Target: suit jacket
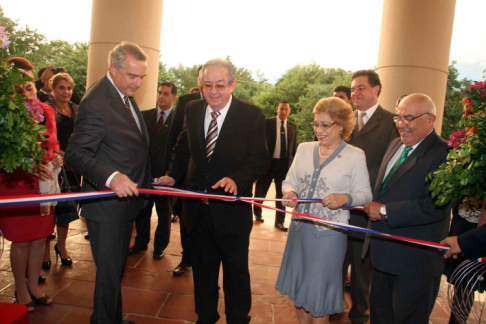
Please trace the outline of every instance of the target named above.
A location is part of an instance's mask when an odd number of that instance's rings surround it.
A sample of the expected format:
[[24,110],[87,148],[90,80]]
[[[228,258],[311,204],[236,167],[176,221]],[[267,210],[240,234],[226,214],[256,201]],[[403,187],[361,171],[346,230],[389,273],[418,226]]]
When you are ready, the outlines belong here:
[[[422,240],[437,242],[447,237],[449,227],[451,205],[437,206],[432,199],[429,189],[429,184],[425,179],[428,174],[436,169],[445,162],[448,151],[447,143],[432,131],[414,150],[409,156],[395,171],[391,176],[385,189],[380,193],[381,186],[388,163],[402,143],[399,137],[392,142],[380,168],[374,190],[374,200],[386,204],[388,220],[384,222],[371,222],[371,229],[391,234]],[[433,278],[439,276],[443,273],[445,262],[442,253],[435,249],[372,236],[371,241],[371,260],[374,267],[381,271],[397,275],[414,278]]]
[[187,94],[179,97],[175,110],[174,115],[169,131],[166,148],[166,164],[168,167],[172,159],[173,149],[177,142],[178,135],[183,131],[186,112],[186,107],[188,103],[194,100],[201,100],[201,93],[193,93],[191,94]]
[[[393,119],[393,114],[380,106],[378,106],[374,113],[362,129],[358,133],[358,124],[355,128],[348,142],[348,143],[361,149],[365,152],[367,165],[370,178],[370,182],[371,188],[374,188],[378,171],[386,151],[390,143],[399,135]],[[351,210],[349,223],[354,226],[367,227],[368,221],[368,217],[365,212]],[[349,232],[347,236],[364,239],[365,234],[359,232]]]
[[163,127],[159,134],[156,133],[158,120],[157,114],[158,107],[141,112],[147,128],[150,140],[149,151],[151,159],[152,173],[152,177],[159,177],[165,174],[168,168],[168,164],[166,158],[166,147],[170,128],[174,115],[174,110],[172,110],[168,117],[164,121]]
[[[297,129],[296,124],[287,119],[287,147],[288,165],[291,166],[296,151],[297,145]],[[277,129],[276,117],[273,118],[268,118],[265,120],[266,124],[266,141],[271,160],[275,149],[277,133],[280,137],[280,128]]]
[[[169,170],[169,175],[177,181],[181,180],[186,172],[185,187],[191,190],[205,191],[217,194],[226,194],[223,190],[219,189],[214,190],[210,187],[223,178],[228,177],[235,181],[238,191],[238,195],[252,197],[252,184],[262,172],[268,160],[268,153],[265,143],[265,123],[263,114],[260,108],[238,100],[233,96],[232,101],[219,134],[210,162],[207,162],[205,145],[204,123],[207,104],[204,100],[193,101],[186,106],[186,128],[180,135],[174,151],[174,158]],[[215,200],[209,203],[217,231],[222,235],[233,235],[241,233],[250,232],[252,227],[252,213],[250,204],[238,202],[226,202]],[[183,217],[187,230],[191,230],[201,199],[184,199]]]
[[[141,131],[113,85],[105,75],[91,87],[84,97],[80,105],[73,133],[70,139],[65,155],[66,163],[84,177],[83,186],[83,191],[106,190],[105,184],[110,175],[117,171],[125,174],[141,188],[150,188],[150,162],[148,149],[149,137],[143,118],[133,98],[130,99],[141,126]],[[145,202],[144,198],[119,199],[118,198],[88,200],[83,202],[82,215],[87,218],[100,222],[124,222],[134,219]]]
[[486,225],[482,225],[482,226],[469,231],[463,234],[458,237],[458,242],[461,249],[466,256],[467,257],[472,259],[481,257],[486,256]]

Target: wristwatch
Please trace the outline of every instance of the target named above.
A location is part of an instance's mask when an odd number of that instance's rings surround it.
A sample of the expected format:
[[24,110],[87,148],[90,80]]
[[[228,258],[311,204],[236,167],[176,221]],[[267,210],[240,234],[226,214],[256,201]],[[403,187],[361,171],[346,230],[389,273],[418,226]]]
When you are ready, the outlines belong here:
[[381,216],[382,221],[383,221],[387,220],[387,216],[386,205],[382,205],[380,208],[379,212]]

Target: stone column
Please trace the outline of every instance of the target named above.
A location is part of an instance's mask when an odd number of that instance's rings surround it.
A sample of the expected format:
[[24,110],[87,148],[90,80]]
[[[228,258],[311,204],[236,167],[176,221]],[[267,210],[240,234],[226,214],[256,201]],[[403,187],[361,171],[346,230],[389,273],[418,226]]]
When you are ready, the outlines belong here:
[[424,93],[430,96],[437,106],[437,118],[435,127],[439,134],[442,126],[451,41],[456,0],[384,0],[380,42],[377,67],[377,71],[384,87],[378,102],[386,109],[394,112],[396,100],[403,94]]
[[87,88],[108,72],[108,54],[111,49],[124,40],[136,43],[144,50],[148,57],[148,70],[142,86],[136,93],[135,98],[141,110],[155,107],[157,90],[160,46],[163,0],[93,0],[91,24],[91,30],[88,59]]

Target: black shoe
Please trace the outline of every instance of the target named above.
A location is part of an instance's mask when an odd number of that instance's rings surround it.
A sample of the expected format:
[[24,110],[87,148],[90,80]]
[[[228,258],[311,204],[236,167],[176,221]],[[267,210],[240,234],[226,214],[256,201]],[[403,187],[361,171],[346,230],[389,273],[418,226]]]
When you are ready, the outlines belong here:
[[58,250],[57,243],[54,245],[54,249],[56,254],[56,260],[57,260],[58,256],[61,260],[62,265],[69,266],[73,265],[72,264],[72,259],[69,257],[65,259],[62,258],[61,255],[60,251]]
[[46,261],[42,263],[42,269],[45,270],[50,270],[51,268],[51,261],[49,260],[50,261]]
[[39,276],[38,280],[38,284],[44,284],[46,281],[46,277],[42,276]]
[[171,216],[171,222],[176,222],[178,220],[179,216],[174,214],[174,215]]
[[287,229],[283,224],[279,223],[280,224],[276,224],[275,227],[276,228],[282,231],[286,232],[288,231],[288,227]]
[[173,274],[175,276],[180,276],[184,275],[187,269],[188,268],[192,265],[184,261],[181,261],[178,266],[174,269]]
[[255,215],[255,221],[263,223],[264,221],[264,220],[261,215],[259,216],[260,215]]
[[139,247],[135,245],[131,246],[133,247],[130,247],[129,251],[129,255],[135,255],[142,251],[143,251],[147,250],[147,246],[143,247]]
[[53,234],[50,234],[47,238],[51,240],[52,240],[56,238],[56,234],[55,233],[51,233]]
[[154,252],[153,255],[153,259],[156,260],[160,260],[164,257],[165,253],[164,251],[160,252]]
[[46,294],[44,296],[37,298],[32,294],[30,292],[30,295],[33,301],[38,304],[43,305],[50,305],[52,303],[52,299],[51,302],[48,302],[51,297]]
[[89,232],[86,232],[84,236],[85,239],[88,240],[90,239],[89,234]]

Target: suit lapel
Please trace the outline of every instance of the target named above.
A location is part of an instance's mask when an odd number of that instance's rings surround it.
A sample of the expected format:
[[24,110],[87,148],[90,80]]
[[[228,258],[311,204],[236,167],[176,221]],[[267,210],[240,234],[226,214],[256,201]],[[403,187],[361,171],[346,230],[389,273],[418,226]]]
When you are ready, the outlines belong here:
[[[387,166],[389,162],[400,146],[402,144],[399,138],[393,142],[392,143],[389,148],[384,157],[379,171],[377,177],[374,190],[374,197],[378,197],[380,193],[381,189],[381,186],[384,179],[384,175],[386,171]],[[389,185],[387,185],[387,188],[389,188]]]

